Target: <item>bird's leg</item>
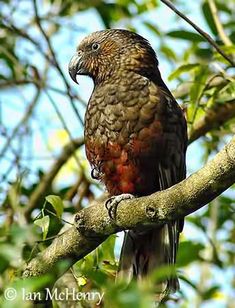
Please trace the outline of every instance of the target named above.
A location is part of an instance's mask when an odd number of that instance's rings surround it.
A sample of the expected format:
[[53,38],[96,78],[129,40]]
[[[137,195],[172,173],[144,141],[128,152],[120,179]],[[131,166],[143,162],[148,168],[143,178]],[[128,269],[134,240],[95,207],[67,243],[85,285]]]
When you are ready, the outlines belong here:
[[110,197],[105,203],[105,206],[108,211],[109,217],[113,220],[115,220],[116,216],[117,207],[121,201],[134,198],[133,194],[125,193],[119,195]]

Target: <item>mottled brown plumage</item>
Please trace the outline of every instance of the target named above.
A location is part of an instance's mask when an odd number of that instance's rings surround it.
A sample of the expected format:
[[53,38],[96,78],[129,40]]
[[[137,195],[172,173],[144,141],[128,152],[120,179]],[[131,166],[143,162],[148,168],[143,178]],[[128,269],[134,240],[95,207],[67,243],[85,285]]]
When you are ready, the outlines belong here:
[[[115,29],[95,32],[84,39],[78,47],[77,54],[72,58],[69,68],[71,77],[76,81],[76,74],[89,75],[94,81],[94,89],[88,104],[85,119],[85,137],[86,153],[93,170],[92,174],[102,181],[111,195],[130,193],[140,197],[171,186],[185,178],[185,156],[187,140],[186,123],[182,111],[161,78],[155,53],[147,41],[142,37],[129,31]],[[174,221],[160,228],[144,232],[129,231],[125,237],[120,260],[120,274],[129,278],[134,276],[140,279],[152,270],[165,264],[175,264],[179,233],[182,228],[182,222]],[[176,290],[178,286],[177,279],[170,277],[161,285],[160,290],[164,296],[171,290]]]

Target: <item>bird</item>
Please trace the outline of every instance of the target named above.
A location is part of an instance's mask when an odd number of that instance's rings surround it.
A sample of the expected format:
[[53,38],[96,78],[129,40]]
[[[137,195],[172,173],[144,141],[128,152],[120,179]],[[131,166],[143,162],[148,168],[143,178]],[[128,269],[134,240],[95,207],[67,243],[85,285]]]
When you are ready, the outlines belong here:
[[[92,177],[102,182],[112,198],[119,198],[118,201],[132,196],[141,197],[166,189],[183,180],[186,176],[187,125],[183,110],[177,103],[161,76],[158,66],[158,59],[156,53],[146,38],[136,33],[125,29],[107,29],[94,32],[86,36],[79,44],[76,51],[69,64],[69,75],[77,83],[77,75],[86,75],[92,78],[94,84],[94,88],[88,103],[85,115],[85,130],[84,135],[86,155],[90,163]],[[152,227],[151,229],[129,230],[125,234],[120,256],[118,276],[129,281],[133,279],[141,281],[158,269],[165,266],[174,266],[179,242],[179,235],[183,228],[183,219],[170,221],[159,227]],[[180,288],[176,275],[167,274],[165,279],[158,283],[157,290],[159,298],[163,299]]]

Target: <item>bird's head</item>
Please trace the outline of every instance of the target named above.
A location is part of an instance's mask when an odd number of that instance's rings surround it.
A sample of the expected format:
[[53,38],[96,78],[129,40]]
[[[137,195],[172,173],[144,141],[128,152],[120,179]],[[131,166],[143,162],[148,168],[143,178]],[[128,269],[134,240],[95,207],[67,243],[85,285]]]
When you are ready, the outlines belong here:
[[125,30],[117,29],[109,29],[95,32],[84,38],[79,45],[75,54],[72,58],[69,64],[69,73],[72,79],[77,82],[76,75],[87,75],[91,77],[96,84],[106,80],[118,72],[133,71],[147,77],[156,69],[158,62],[154,51],[146,39],[136,33]]

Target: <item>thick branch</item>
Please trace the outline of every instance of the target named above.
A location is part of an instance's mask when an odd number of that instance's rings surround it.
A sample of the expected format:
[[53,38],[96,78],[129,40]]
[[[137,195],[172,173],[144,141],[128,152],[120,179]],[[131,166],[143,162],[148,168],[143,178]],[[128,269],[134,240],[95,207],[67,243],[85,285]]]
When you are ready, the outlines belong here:
[[75,217],[75,226],[71,228],[59,237],[45,250],[30,262],[26,267],[23,276],[35,276],[40,275],[52,270],[58,261],[67,259],[70,261],[68,267],[86,255],[94,249],[111,234],[121,230],[141,228],[145,226],[160,225],[170,220],[186,216],[202,207],[219,195],[228,188],[235,182],[235,136],[230,143],[223,148],[216,156],[201,169],[182,182],[166,190],[152,194],[152,195],[121,202],[118,207],[116,222],[111,221],[105,208],[103,202],[98,202],[94,205],[79,212]]
[[218,129],[218,128],[229,120],[235,117],[235,100],[232,100],[228,102],[223,104],[218,104],[220,103],[215,104],[210,108],[207,109],[205,115],[203,116],[193,124],[189,133],[189,143],[191,143],[202,136],[203,136],[207,133],[213,129]]

